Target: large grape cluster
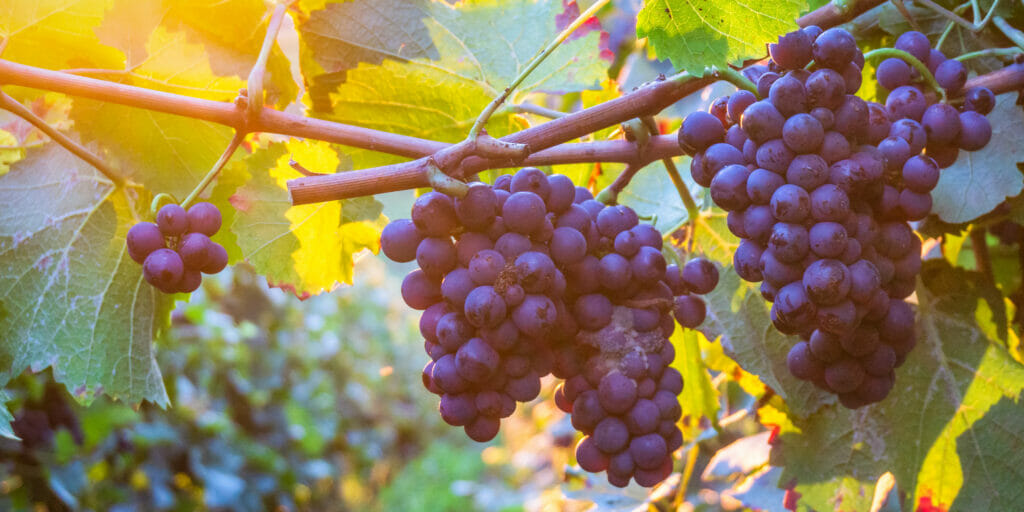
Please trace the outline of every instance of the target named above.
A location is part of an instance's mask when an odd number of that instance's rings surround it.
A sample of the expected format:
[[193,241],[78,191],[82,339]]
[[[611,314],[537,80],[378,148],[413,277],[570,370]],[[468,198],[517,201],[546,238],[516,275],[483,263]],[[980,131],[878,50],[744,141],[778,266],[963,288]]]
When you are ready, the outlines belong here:
[[[884,105],[863,100],[855,95],[861,84],[864,59],[852,35],[840,28],[823,31],[813,26],[785,35],[769,47],[771,62],[746,72],[757,83],[758,95],[743,90],[714,102],[708,112],[694,112],[685,119],[678,133],[680,147],[693,157],[690,170],[696,183],[709,188],[713,201],[728,212],[728,228],[742,240],[734,255],[734,269],[744,280],[761,283],[761,295],[771,303],[771,321],[781,332],[801,336],[787,356],[791,373],[839,396],[843,405],[853,409],[882,400],[894,386],[895,372],[915,344],[914,314],[904,299],[912,294],[921,265],[921,242],[907,221],[921,220],[932,210],[931,190],[936,186],[941,168],[953,164],[960,149],[972,151],[984,147],[992,133],[985,115],[993,108],[992,92],[983,88],[967,90],[962,110],[934,101],[922,88],[919,73],[901,59],[885,59],[878,68],[878,81],[890,91]],[[958,94],[966,81],[966,71],[958,61],[945,59],[920,32],[907,32],[894,45],[927,65],[949,95]]]
[[188,211],[176,204],[165,204],[157,213],[156,223],[144,222],[132,226],[127,233],[126,243],[129,255],[134,261],[143,265],[143,274],[146,281],[164,293],[191,293],[201,285],[202,273],[215,274],[224,269],[228,261],[226,249],[209,239],[219,231],[222,221],[221,214],[214,204],[202,202],[191,206]]
[[668,338],[675,328],[673,313],[683,326],[694,327],[704,321],[705,307],[700,295],[715,288],[718,270],[707,260],[692,259],[682,267],[668,265],[662,253],[662,235],[625,205],[606,206],[565,176],[548,175],[535,168],[523,168],[514,175],[499,176],[493,186],[472,182],[465,197],[456,199],[435,190],[419,196],[412,207],[411,218],[392,221],[382,232],[381,247],[386,257],[399,262],[416,261],[420,267],[407,275],[402,284],[402,297],[409,306],[422,311],[420,328],[430,360],[422,371],[425,388],[440,396],[440,414],[447,423],[463,427],[470,438],[482,442],[492,439],[499,431],[500,419],[511,415],[518,402],[527,402],[539,396],[542,377],[551,374],[563,380],[554,394],[557,407],[572,414],[572,424],[585,435],[577,447],[577,461],[590,472],[606,471],[610,483],[624,487],[632,478],[645,487],[656,484],[671,473],[671,453],[681,446],[679,395],[684,385],[681,374],[668,366],[676,356]]

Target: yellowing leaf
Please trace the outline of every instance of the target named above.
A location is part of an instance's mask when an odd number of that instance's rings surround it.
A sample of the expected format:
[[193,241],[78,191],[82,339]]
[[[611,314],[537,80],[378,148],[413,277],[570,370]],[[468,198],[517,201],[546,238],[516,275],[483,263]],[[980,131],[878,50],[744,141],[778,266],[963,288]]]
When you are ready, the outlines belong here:
[[273,285],[291,290],[300,298],[332,290],[339,283],[351,283],[353,258],[364,249],[379,251],[379,235],[386,220],[381,214],[371,220],[345,221],[345,210],[350,204],[346,201],[336,201],[310,205],[292,206],[286,189],[286,181],[302,175],[288,166],[292,157],[309,167],[321,170],[331,170],[339,168],[340,158],[328,144],[292,140],[285,145],[277,144],[258,151],[248,158],[251,179],[230,200],[238,210],[232,227],[245,258]]
[[100,25],[107,10],[113,4],[113,0],[6,0],[0,4],[0,35],[7,40],[8,45],[4,53],[4,58],[15,62],[53,69],[78,68],[116,68],[124,65],[124,55],[116,49],[102,44],[95,29]]

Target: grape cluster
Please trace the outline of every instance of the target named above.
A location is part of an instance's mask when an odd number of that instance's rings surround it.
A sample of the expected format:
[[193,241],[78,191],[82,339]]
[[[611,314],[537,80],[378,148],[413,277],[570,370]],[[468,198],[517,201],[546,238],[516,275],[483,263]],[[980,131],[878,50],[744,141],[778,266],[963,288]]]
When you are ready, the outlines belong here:
[[463,426],[469,438],[483,442],[497,435],[501,419],[513,413],[517,403],[531,401],[541,393],[541,378],[549,374],[564,380],[554,393],[557,406],[572,415],[572,424],[586,435],[576,448],[579,465],[592,473],[607,470],[609,482],[623,487],[633,478],[644,486],[653,486],[671,473],[671,453],[683,443],[676,423],[682,413],[677,399],[684,385],[679,371],[668,367],[676,355],[668,338],[676,327],[672,313],[685,328],[701,324],[706,308],[699,296],[717,285],[718,271],[709,261],[694,258],[680,268],[665,261],[661,234],[625,205],[606,206],[563,175],[550,175],[529,167],[497,179],[493,186],[472,182],[465,197],[456,199],[435,190],[419,196],[412,207],[411,218],[392,221],[382,232],[381,249],[388,258],[400,262],[416,261],[419,268],[408,274],[401,285],[403,299],[412,308],[423,311],[419,325],[430,360],[422,371],[425,388],[440,396],[440,414],[449,425]]
[[[696,183],[709,188],[713,201],[728,212],[728,229],[742,240],[734,255],[734,267],[740,278],[761,283],[761,295],[771,303],[771,321],[781,332],[801,336],[787,356],[790,373],[837,395],[843,405],[854,409],[883,399],[894,385],[895,371],[915,344],[914,313],[904,299],[912,294],[921,265],[921,242],[907,221],[921,220],[932,210],[931,190],[936,186],[941,168],[953,164],[960,149],[974,151],[987,144],[992,130],[984,115],[993,108],[992,92],[983,88],[967,90],[962,112],[945,103],[931,103],[912,67],[897,58],[883,61],[878,69],[878,81],[890,91],[884,105],[857,98],[864,61],[852,35],[838,27],[824,31],[814,26],[787,34],[769,46],[770,63],[747,71],[746,76],[756,81],[759,96],[744,90],[713,102],[708,112],[695,112],[686,117],[678,133],[679,145],[693,157],[690,170]],[[959,93],[967,78],[963,65],[930,48],[924,34],[907,32],[894,45],[927,64],[949,94]]]
[[129,255],[135,262],[143,265],[143,274],[146,281],[164,293],[191,293],[201,285],[201,273],[216,274],[224,269],[228,261],[226,249],[209,239],[219,231],[222,221],[221,215],[216,206],[206,201],[191,206],[188,211],[176,204],[167,204],[157,212],[156,223],[146,222],[138,223],[128,230],[126,242]]

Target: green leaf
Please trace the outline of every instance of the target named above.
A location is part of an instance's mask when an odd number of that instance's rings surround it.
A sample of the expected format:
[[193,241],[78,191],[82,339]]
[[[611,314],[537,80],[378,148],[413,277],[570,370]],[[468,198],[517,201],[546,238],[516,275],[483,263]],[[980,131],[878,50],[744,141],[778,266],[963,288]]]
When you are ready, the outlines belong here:
[[[309,19],[299,25],[303,53],[302,66],[306,82],[314,85],[311,95],[317,111],[333,112],[332,118],[356,124],[442,140],[461,140],[481,110],[515,79],[531,58],[559,33],[555,18],[564,7],[556,0],[496,2],[492,1],[458,3],[457,8],[442,2],[415,0],[358,0],[345,3],[333,3],[311,13]],[[576,91],[595,88],[607,74],[598,53],[599,34],[593,32],[565,42],[536,69],[516,91],[516,96],[534,90]],[[495,116],[488,127],[493,136],[511,131],[507,115]],[[325,102],[326,92],[340,84],[340,89]]]
[[682,328],[677,328],[671,339],[677,355],[671,366],[682,373],[685,388],[680,398],[680,404],[683,410],[684,420],[690,425],[697,425],[701,417],[716,420],[719,408],[718,393],[712,384],[710,375],[702,359],[699,340],[702,335],[692,329]]
[[[302,176],[288,165],[292,157],[313,168],[327,171],[339,169],[340,159],[329,144],[291,140],[287,145],[276,144],[256,152],[246,160],[252,176],[230,199],[237,211],[231,229],[235,235],[244,257],[261,274],[266,276],[270,284],[290,290],[302,298],[333,289],[339,283],[352,283],[354,257],[366,248],[375,253],[379,250],[379,237],[387,218],[380,214],[379,204],[369,208],[364,200],[326,202],[312,205],[292,206],[285,181]],[[376,217],[366,220],[357,220],[373,209],[378,212]]]
[[130,224],[136,222],[141,212],[148,212],[148,196],[139,197],[138,190],[113,187],[100,173],[55,144],[50,144],[31,151],[0,179],[0,297],[8,314],[0,320],[0,382],[5,382],[30,367],[36,372],[52,365],[55,378],[66,385],[80,400],[88,402],[100,393],[131,402],[149,400],[163,406],[169,402],[154,357],[153,341],[168,325],[172,301],[143,281],[141,267],[128,257],[124,238]]
[[[650,164],[636,174],[629,184],[619,195],[619,202],[632,208],[640,215],[646,216],[657,215],[655,227],[666,233],[688,220],[688,214],[678,192],[670,178],[663,162],[657,161]],[[700,207],[705,189],[694,182],[689,172],[690,158],[684,157],[676,159],[676,165],[691,194],[696,193],[695,201]]]
[[18,439],[13,430],[11,423],[13,422],[14,418],[8,409],[6,403],[12,399],[6,391],[0,390],[0,437],[17,440]]
[[795,21],[808,4],[805,0],[756,0],[745,2],[728,2],[709,0],[648,0],[637,18],[637,36],[647,38],[658,59],[670,59],[674,66],[695,75],[702,75],[707,66],[739,65],[746,59],[766,56],[766,43],[775,42],[779,36],[798,28]]
[[943,221],[951,223],[962,223],[970,221],[991,211],[1008,197],[1017,196],[1024,188],[1024,175],[1017,164],[1024,161],[1024,146],[1021,142],[1019,135],[1024,128],[1024,113],[1008,94],[998,98],[995,109],[988,115],[993,131],[991,140],[985,148],[975,152],[962,151],[956,163],[952,166],[942,170],[938,184],[932,193],[934,203],[933,212]]
[[979,274],[952,268],[942,260],[926,264],[918,290],[917,327],[918,345],[899,370],[894,391],[879,404],[852,411],[831,404],[807,419],[794,421],[800,433],[783,433],[779,447],[773,450],[772,462],[786,466],[780,482],[795,480],[805,506],[830,510],[838,498],[858,511],[865,496],[870,496],[876,479],[886,471],[892,471],[900,488],[911,493],[914,505],[926,498],[941,509],[1017,510],[1024,507],[1024,494],[1006,491],[1015,488],[1014,473],[1024,462],[1024,442],[1018,434],[1024,421],[1020,401],[1024,387],[1024,369],[1005,350],[1005,311],[1000,313],[1002,301]]

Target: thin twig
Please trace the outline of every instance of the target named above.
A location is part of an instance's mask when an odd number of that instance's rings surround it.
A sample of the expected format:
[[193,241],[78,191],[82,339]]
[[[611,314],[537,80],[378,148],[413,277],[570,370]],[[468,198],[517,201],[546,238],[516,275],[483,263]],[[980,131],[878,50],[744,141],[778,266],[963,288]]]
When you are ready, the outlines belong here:
[[[956,25],[953,21],[949,21],[944,30],[935,44],[935,49],[940,50],[940,52],[944,43]],[[953,9],[953,12],[959,15],[963,13],[970,5],[970,0],[960,5]]]
[[229,143],[229,144],[216,163],[200,182],[181,204],[182,207],[187,209],[193,202],[203,191],[217,176],[223,167],[230,159],[240,144],[244,141],[246,134],[238,130]]
[[963,54],[954,58],[955,60],[964,61],[976,58],[991,57],[1016,57],[1024,52],[1021,48],[1015,47],[1011,47],[1007,48],[991,48]]
[[483,110],[472,127],[467,138],[472,140],[477,137],[493,113],[526,78],[578,28],[589,19],[610,0],[598,0],[580,15],[569,25],[545,48],[531,59],[527,65],[509,86]]
[[1024,48],[1024,33],[1009,24],[1006,20],[999,16],[993,17],[993,24],[1010,40],[1019,47]]
[[955,13],[950,11],[930,0],[915,0],[915,2],[919,3],[932,10],[938,14],[959,25],[973,33],[976,29],[975,25]]
[[124,178],[100,158],[80,144],[57,130],[20,103],[0,90],[0,108],[9,111],[28,122],[48,136],[55,142],[91,165],[119,187],[124,184]]
[[259,55],[247,79],[247,115],[250,120],[256,119],[259,115],[264,103],[264,78],[268,59],[281,27],[286,10],[295,0],[288,0],[277,3],[272,14]]
[[305,176],[322,176],[327,175],[324,173],[319,173],[309,170],[302,165],[293,158],[290,157],[289,166],[301,174]]
[[512,112],[523,113],[528,113],[552,119],[562,118],[569,114],[541,106],[529,103],[520,103],[522,104],[509,105],[505,108]]

